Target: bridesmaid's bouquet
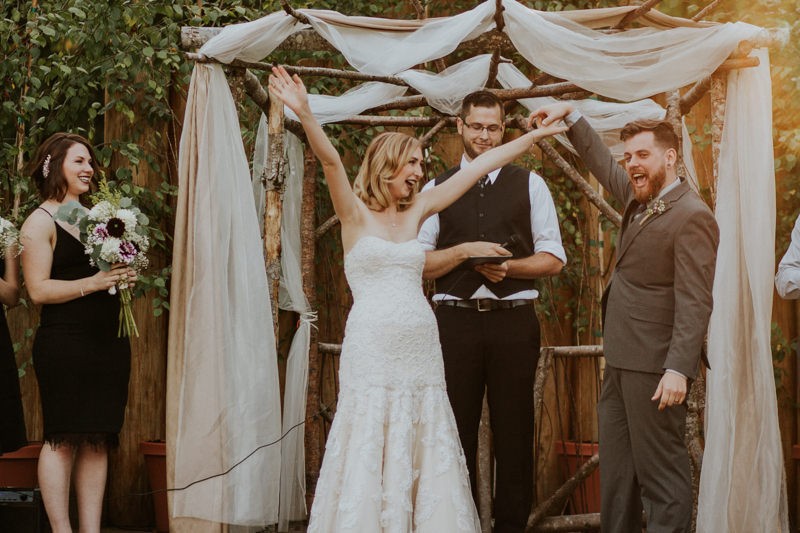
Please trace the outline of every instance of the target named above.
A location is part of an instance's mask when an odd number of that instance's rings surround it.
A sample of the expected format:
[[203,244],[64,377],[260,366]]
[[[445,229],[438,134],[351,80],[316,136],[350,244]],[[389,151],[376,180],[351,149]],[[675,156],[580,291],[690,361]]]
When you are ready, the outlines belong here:
[[20,234],[18,229],[7,219],[0,217],[0,258],[4,257],[8,249],[14,249],[17,256],[22,250],[22,246],[20,240]]
[[[58,210],[56,217],[78,227],[81,241],[92,265],[109,272],[114,264],[124,263],[140,274],[148,265],[148,260],[145,254],[149,248],[150,242],[148,235],[149,218],[134,206],[131,199],[122,195],[119,191],[111,191],[106,180],[102,179],[99,183],[99,190],[91,196],[92,207],[88,211],[76,202],[67,203]],[[118,336],[140,336],[132,312],[132,291],[127,281],[120,281],[117,285],[109,289],[109,294],[115,294],[119,288],[121,305]]]

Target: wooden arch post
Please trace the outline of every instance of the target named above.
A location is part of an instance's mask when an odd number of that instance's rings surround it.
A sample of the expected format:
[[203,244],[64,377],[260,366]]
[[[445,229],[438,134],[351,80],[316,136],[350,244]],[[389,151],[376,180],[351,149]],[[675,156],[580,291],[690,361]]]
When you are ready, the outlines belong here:
[[267,160],[262,176],[262,181],[265,187],[265,203],[263,227],[263,235],[264,257],[270,292],[271,306],[276,344],[279,337],[278,324],[278,295],[280,280],[281,224],[283,196],[285,188],[285,162],[284,153],[283,126],[284,118],[283,103],[270,94],[268,120],[268,148]]

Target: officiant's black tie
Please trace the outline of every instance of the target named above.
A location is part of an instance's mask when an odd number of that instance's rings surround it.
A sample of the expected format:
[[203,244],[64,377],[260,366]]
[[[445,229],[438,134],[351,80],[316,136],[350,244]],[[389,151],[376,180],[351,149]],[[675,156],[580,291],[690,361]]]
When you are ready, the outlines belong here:
[[478,184],[479,188],[483,189],[487,184],[489,179],[489,175],[484,175],[478,180]]

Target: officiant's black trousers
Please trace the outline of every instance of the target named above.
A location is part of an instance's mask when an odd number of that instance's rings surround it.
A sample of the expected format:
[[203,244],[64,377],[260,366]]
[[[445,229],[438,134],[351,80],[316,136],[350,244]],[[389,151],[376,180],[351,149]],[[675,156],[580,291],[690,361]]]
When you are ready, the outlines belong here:
[[460,307],[438,306],[436,313],[442,346],[448,394],[455,416],[469,472],[474,496],[476,492],[476,463],[479,426],[485,389],[487,393],[496,464],[496,487],[494,509],[495,533],[522,533],[525,529],[533,497],[533,434],[534,430],[533,387],[540,346],[540,327],[532,304],[512,308],[483,311]]

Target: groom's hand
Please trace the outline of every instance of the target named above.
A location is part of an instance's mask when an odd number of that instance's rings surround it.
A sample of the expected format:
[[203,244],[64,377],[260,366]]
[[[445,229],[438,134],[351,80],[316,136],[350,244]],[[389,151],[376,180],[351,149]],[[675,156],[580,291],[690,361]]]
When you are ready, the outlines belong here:
[[687,391],[687,378],[681,375],[671,372],[665,372],[660,381],[656,391],[650,401],[659,401],[658,409],[663,410],[666,408],[683,403],[686,397]]

